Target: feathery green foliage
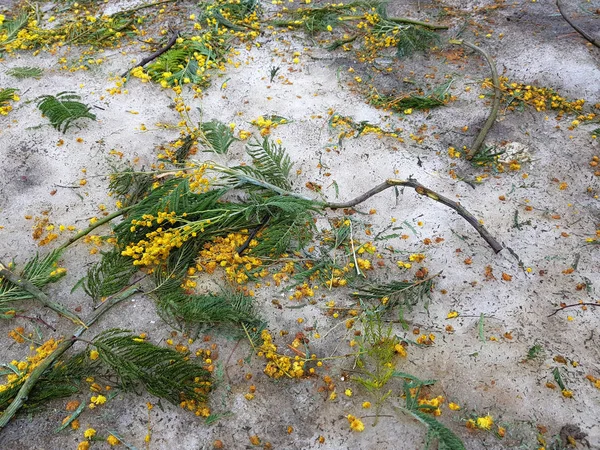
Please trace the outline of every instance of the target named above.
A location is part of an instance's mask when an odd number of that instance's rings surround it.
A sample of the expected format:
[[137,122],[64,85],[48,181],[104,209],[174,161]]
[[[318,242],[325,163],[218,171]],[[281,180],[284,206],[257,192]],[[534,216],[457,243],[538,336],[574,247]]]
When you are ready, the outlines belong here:
[[429,109],[440,106],[443,106],[449,97],[448,91],[453,80],[449,80],[433,89],[432,91],[420,94],[414,93],[396,96],[390,96],[384,95],[374,92],[369,96],[369,101],[372,105],[398,112],[402,112],[408,108],[420,110],[425,109]]
[[407,57],[418,51],[423,51],[427,50],[438,43],[440,39],[437,33],[419,26],[397,23],[383,18],[373,26],[373,33],[380,36],[391,36],[398,40],[397,47],[397,56],[400,58]]
[[291,169],[293,165],[289,157],[281,145],[273,142],[268,137],[264,137],[262,142],[257,140],[248,143],[246,147],[246,151],[253,161],[253,166],[238,166],[233,168],[257,179],[289,191],[291,188],[288,178]]
[[188,354],[178,352],[172,349],[159,347],[142,339],[126,330],[112,329],[99,334],[92,343],[98,349],[100,361],[118,376],[119,384],[124,390],[134,390],[137,386],[141,385],[151,394],[177,405],[183,400],[205,401],[209,388],[207,384],[210,380],[210,373],[206,370],[194,359],[189,358]]
[[90,107],[78,101],[82,97],[68,91],[58,93],[56,96],[46,95],[38,98],[38,107],[43,114],[49,119],[52,126],[59,131],[65,133],[75,120],[86,118],[96,121],[96,116],[90,112]]
[[[42,288],[48,284],[57,281],[64,276],[63,272],[56,272],[57,263],[61,256],[62,252],[55,250],[41,258],[38,254],[33,258],[27,262],[23,269],[19,274],[20,277],[29,281],[38,288]],[[35,298],[32,294],[4,278],[0,277],[0,306],[8,308],[15,302],[33,299]]]
[[258,336],[264,327],[264,323],[255,312],[252,298],[242,293],[224,289],[217,293],[211,293],[203,295],[189,295],[180,287],[181,279],[176,278],[171,282],[165,282],[164,275],[158,277],[157,282],[158,287],[154,291],[161,317],[173,326],[195,336],[208,329],[236,337],[245,337],[244,327]]
[[357,287],[355,292],[353,292],[353,296],[363,299],[375,299],[380,300],[387,298],[383,309],[392,309],[396,306],[402,306],[412,307],[429,294],[432,288],[435,276],[427,279],[413,282],[394,281],[382,284],[367,284]]
[[351,15],[357,16],[357,13],[370,11],[373,8],[378,8],[382,2],[375,0],[359,0],[348,3],[328,4],[321,6],[301,7],[293,10],[285,11],[288,16],[290,16],[290,20],[275,20],[270,23],[275,26],[296,27],[304,27],[307,32],[311,34],[322,31],[328,30],[328,26],[333,28],[341,26],[344,23],[338,19],[342,16]]
[[465,450],[465,447],[461,440],[450,430],[432,416],[423,411],[425,405],[419,405],[418,402],[422,387],[432,382],[428,380],[425,382],[413,376],[404,380],[403,390],[406,403],[406,407],[395,407],[398,409],[410,415],[428,427],[426,448],[427,450],[432,442],[437,441],[437,448],[441,450]]
[[[163,80],[170,86],[177,84],[192,83],[202,86],[208,85],[209,81],[204,78],[203,72],[214,64],[223,53],[224,49],[224,45],[217,42],[211,42],[211,48],[199,41],[186,40],[182,43],[176,45],[147,66],[147,73],[151,76],[153,80],[159,82]],[[196,58],[200,56],[204,56],[204,63],[201,67]],[[166,79],[164,76],[165,72],[170,74]]]
[[232,143],[237,140],[233,135],[231,128],[225,124],[217,120],[213,120],[208,122],[204,122],[199,125],[204,137],[204,142],[207,144],[208,150],[218,154],[226,154]]
[[113,171],[110,176],[109,187],[109,193],[114,196],[117,200],[121,201],[124,207],[127,207],[137,203],[147,196],[151,189],[154,181],[154,175],[151,173],[139,172],[134,169],[132,165],[128,162],[124,168],[113,167]]
[[109,252],[103,253],[101,261],[92,266],[88,271],[87,275],[83,281],[83,290],[97,303],[102,299],[114,294],[126,287],[137,268],[131,264],[131,260],[123,255],[116,249]]
[[39,79],[43,74],[43,69],[35,67],[31,67],[25,66],[27,67],[15,67],[10,69],[6,71],[7,74],[20,80],[28,78],[34,78]]
[[13,41],[17,38],[18,32],[27,24],[29,16],[24,12],[19,15],[15,17],[11,20],[4,22],[0,27],[0,31],[6,33],[6,38],[0,43],[1,47]]
[[[59,398],[68,397],[76,393],[81,391],[81,381],[88,376],[96,374],[92,364],[84,353],[78,353],[65,360],[62,360],[53,365],[51,369],[47,370],[38,381],[33,389],[30,393],[26,402],[23,406],[22,411],[30,412],[40,409],[46,405],[48,401]],[[0,392],[0,412],[7,408],[16,396],[19,390],[27,378],[27,373],[19,371],[19,369],[11,364],[4,364],[8,370],[0,372],[0,375],[5,375],[10,372],[15,374],[19,377],[8,385],[8,389]]]

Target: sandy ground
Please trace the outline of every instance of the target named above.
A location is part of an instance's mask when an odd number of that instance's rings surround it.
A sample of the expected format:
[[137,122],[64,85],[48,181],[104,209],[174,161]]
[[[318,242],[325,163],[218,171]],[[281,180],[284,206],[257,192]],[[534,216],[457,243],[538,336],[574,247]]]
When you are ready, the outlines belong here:
[[[554,112],[523,111],[502,113],[488,136],[487,143],[519,142],[532,154],[519,171],[492,176],[474,185],[451,178],[450,168],[469,181],[483,173],[462,160],[449,160],[446,149],[471,144],[490,108],[480,96],[482,79],[489,75],[483,60],[468,51],[454,60],[443,49],[395,63],[393,73],[373,74],[346,53],[328,53],[297,32],[281,35],[263,34],[250,51],[240,46],[236,60],[242,63],[214,81],[201,100],[186,96],[196,120],[218,119],[255,132],[249,122],[261,115],[277,114],[292,122],[274,129],[272,136],[282,140],[300,174],[294,177],[294,190],[310,195],[306,182],[321,184],[325,198],[334,199],[336,181],[340,199],[350,199],[389,177],[414,177],[428,187],[460,201],[507,247],[497,256],[453,211],[406,190],[397,200],[388,190],[360,206],[362,211],[377,210],[375,215],[356,217],[377,234],[395,221],[410,238],[375,242],[386,263],[372,277],[389,280],[402,275],[394,263],[408,253],[424,252],[429,273],[441,272],[427,310],[417,308],[406,316],[410,330],[394,329],[399,336],[413,339],[413,327],[437,336],[433,347],[410,347],[408,359],[399,363],[398,370],[438,380],[432,391],[462,406],[459,412],[443,408],[441,420],[463,439],[468,449],[540,449],[539,432],[550,443],[567,423],[577,425],[586,433],[590,448],[600,448],[600,392],[585,375],[600,377],[599,308],[571,308],[549,317],[561,303],[597,302],[600,267],[599,247],[584,244],[600,226],[599,179],[588,164],[600,145],[589,133],[598,123],[567,129],[571,118],[556,122]],[[3,72],[10,67],[33,65],[44,69],[43,78],[19,81],[21,99],[8,117],[0,117],[0,260],[22,262],[36,251],[46,252],[31,238],[33,219],[46,211],[51,222],[84,228],[92,216],[100,216],[99,204],[114,210],[114,201],[106,195],[113,148],[142,168],[155,162],[158,145],[177,138],[177,132],[154,125],[179,121],[169,91],[133,79],[127,84],[128,94],[109,96],[105,91],[113,85],[108,79],[145,54],[133,47],[105,51],[106,62],[91,71],[60,72],[57,55],[18,53],[1,62],[0,87],[13,86],[16,81]],[[132,445],[143,449],[148,423],[152,428],[151,448],[204,449],[218,439],[231,449],[250,448],[253,434],[278,449],[417,449],[425,445],[424,427],[390,407],[400,401],[392,398],[375,428],[373,414],[360,408],[369,395],[343,374],[352,361],[332,362],[327,371],[334,379],[339,399],[330,401],[321,378],[273,381],[262,374],[262,362],[253,357],[248,343],[216,339],[219,357],[228,372],[212,396],[212,412],[231,414],[211,425],[164,402],[153,409],[149,421],[145,401],[156,401],[147,395],[120,394],[100,411],[85,411],[80,418],[82,430],[91,425],[101,433],[116,432]],[[550,87],[571,98],[585,98],[588,104],[600,103],[600,55],[562,20],[552,0],[506,4],[503,8],[482,10],[493,1],[390,2],[390,14],[444,20],[443,7],[455,7],[461,16],[446,18],[449,37],[466,22],[468,34],[494,56],[500,72],[517,81]],[[321,356],[350,352],[351,333],[322,311],[326,301],[352,305],[348,292],[324,289],[303,309],[274,308],[272,298],[287,303],[285,291],[259,289],[256,301],[272,332],[286,329],[291,337],[309,324],[328,338],[314,342],[314,351]],[[365,103],[349,67],[378,86],[407,90],[406,77],[422,86],[450,75],[454,80],[451,91],[456,100],[441,108],[405,115],[388,114]],[[64,416],[65,401],[55,401],[43,414],[19,417],[0,433],[1,449],[74,449],[82,438],[81,431],[53,433]],[[63,135],[45,124],[33,101],[38,95],[76,90],[99,118]],[[148,333],[157,343],[168,338],[171,330],[156,316],[152,302],[140,296],[109,313],[96,327],[97,331],[117,327]],[[69,291],[93,261],[87,245],[73,247],[63,261],[69,275],[47,291],[50,296],[87,314],[93,307],[80,291]],[[328,111],[402,130],[403,141],[371,135],[345,140],[336,151],[327,151],[337,139],[327,125]],[[0,321],[1,361],[22,357],[27,348],[5,337],[16,322]],[[488,414],[507,431],[503,439],[482,431],[469,431],[464,420]],[[600,8],[600,3],[577,1],[568,8],[589,30],[600,29],[598,15],[581,13]],[[559,390],[546,387],[556,366],[575,398],[564,398]],[[365,432],[355,434],[348,429],[347,414],[363,417]],[[236,142],[223,162],[237,163],[243,154],[243,143]],[[64,334],[70,325],[49,313],[40,312]],[[278,65],[286,80],[269,80],[269,67]],[[543,348],[539,357],[525,362],[528,350],[536,344]],[[257,387],[254,401],[244,399],[251,383]],[[478,329],[481,313],[485,315],[483,343]],[[426,246],[422,240],[443,237],[443,242]],[[19,318],[18,324],[33,331],[32,323]],[[420,144],[410,138],[411,133],[426,136]],[[291,63],[295,50],[301,53],[299,64]],[[452,309],[460,313],[457,319],[445,319]],[[352,398],[342,395],[346,387],[355,390]],[[106,443],[96,442],[92,448],[109,448]],[[495,278],[484,276],[489,265]],[[126,4],[109,2],[107,9]],[[451,323],[454,333],[444,330]]]

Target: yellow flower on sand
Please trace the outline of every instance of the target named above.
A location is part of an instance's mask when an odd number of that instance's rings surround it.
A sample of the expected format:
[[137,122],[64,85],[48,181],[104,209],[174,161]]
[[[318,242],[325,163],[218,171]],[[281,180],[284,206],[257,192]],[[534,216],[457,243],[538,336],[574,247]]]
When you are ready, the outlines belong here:
[[100,405],[106,403],[107,399],[106,397],[102,395],[97,395],[99,396],[93,396],[91,397],[91,401],[93,404]]
[[94,437],[96,434],[97,433],[95,429],[91,428],[89,428],[84,431],[84,436],[86,439],[90,439]]
[[115,446],[119,444],[120,444],[120,440],[114,436],[113,435],[109,435],[107,438],[107,443],[111,446]]
[[478,417],[476,421],[476,423],[477,427],[481,429],[490,430],[494,422],[492,416],[488,415],[484,417]]
[[348,419],[351,430],[359,432],[361,432],[365,429],[363,422],[358,418],[352,415],[348,415],[347,418]]
[[78,444],[77,450],[89,450],[90,446],[90,445],[89,441],[83,441]]
[[449,409],[453,410],[454,411],[460,410],[460,405],[452,402],[448,404]]

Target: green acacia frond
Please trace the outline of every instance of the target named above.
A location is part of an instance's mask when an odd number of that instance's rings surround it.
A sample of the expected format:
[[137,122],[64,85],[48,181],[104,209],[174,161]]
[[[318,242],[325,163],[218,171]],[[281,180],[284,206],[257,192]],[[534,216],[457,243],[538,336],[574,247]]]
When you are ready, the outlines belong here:
[[118,376],[120,386],[126,390],[132,390],[141,385],[151,394],[177,405],[183,400],[194,400],[203,403],[209,390],[210,373],[202,367],[202,363],[190,358],[188,354],[179,352],[169,348],[163,348],[142,339],[126,330],[112,329],[99,334],[93,341],[93,345],[98,349],[100,361]]
[[29,17],[27,13],[22,13],[11,20],[7,21],[0,27],[0,31],[6,32],[6,37],[0,44],[3,46],[13,41],[17,38],[18,33],[21,29],[27,25],[28,19]]
[[90,107],[78,101],[82,97],[68,91],[58,93],[56,96],[47,95],[38,98],[38,107],[43,114],[48,118],[52,126],[59,131],[65,133],[75,120],[86,118],[96,121],[96,116],[90,112]]
[[[42,288],[48,284],[56,281],[62,277],[63,273],[56,272],[57,263],[61,256],[62,251],[55,250],[43,257],[37,255],[28,261],[19,275],[30,282],[38,288]],[[31,293],[4,278],[0,277],[0,307],[8,309],[3,312],[10,311],[10,307],[13,302],[28,300],[36,298]]]
[[373,27],[373,33],[379,35],[387,35],[392,36],[398,41],[397,46],[397,56],[401,58],[409,56],[416,52],[427,50],[438,43],[440,39],[439,35],[435,32],[416,25],[399,24],[389,20],[382,19]]
[[247,144],[246,151],[253,161],[253,167],[247,166],[239,166],[232,169],[239,170],[260,180],[265,181],[282,189],[290,190],[291,186],[288,179],[289,174],[293,164],[282,146],[269,140],[267,136],[261,141],[257,140]]
[[410,307],[415,305],[426,296],[429,295],[433,285],[433,280],[438,274],[425,280],[421,280],[413,282],[394,281],[383,284],[368,284],[357,287],[355,292],[353,292],[353,296],[363,299],[373,299],[382,300],[387,298],[384,304],[386,309],[390,309],[397,305],[406,306]]
[[438,441],[438,450],[465,450],[465,447],[461,439],[433,416],[417,409],[406,409],[402,408],[402,410],[409,414],[420,422],[428,427],[427,437],[429,442],[436,440]]
[[205,138],[205,142],[210,150],[218,154],[225,154],[233,142],[237,140],[233,135],[231,128],[225,124],[217,120],[213,120],[208,122],[204,122],[200,124],[200,128]]
[[6,71],[7,74],[20,80],[28,78],[34,78],[39,79],[43,75],[43,71],[41,68],[33,67],[15,67]]
[[114,294],[126,287],[137,268],[131,264],[131,259],[121,255],[120,251],[116,249],[110,252],[103,253],[102,260],[89,269],[83,283],[83,289],[95,302]]
[[113,167],[113,171],[109,178],[109,193],[116,197],[117,200],[121,201],[125,208],[136,203],[146,197],[151,190],[154,179],[154,175],[151,173],[138,172],[128,162],[126,168],[119,168]]

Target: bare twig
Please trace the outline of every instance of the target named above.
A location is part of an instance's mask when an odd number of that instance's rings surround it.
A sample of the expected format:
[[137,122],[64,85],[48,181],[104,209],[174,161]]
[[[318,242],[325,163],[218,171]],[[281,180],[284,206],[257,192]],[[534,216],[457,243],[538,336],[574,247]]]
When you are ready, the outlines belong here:
[[61,305],[50,300],[49,297],[36,286],[28,280],[17,275],[0,262],[0,276],[29,293],[37,300],[45,306],[51,309],[60,315],[70,320],[77,325],[81,325],[84,323],[77,315]]
[[47,357],[30,373],[12,402],[0,416],[0,431],[7,425],[12,418],[26,402],[30,392],[34,387],[40,377],[76,342],[78,338],[104,314],[114,306],[124,300],[139,292],[138,286],[133,286],[119,294],[109,299],[104,302],[103,306],[93,313],[80,328],[77,329],[70,338],[60,343],[54,352]]
[[129,14],[138,11],[142,9],[158,6],[168,3],[177,2],[177,0],[164,0],[162,1],[152,3],[144,4],[143,4],[137,7],[119,12],[115,14]]
[[56,329],[45,321],[39,317],[33,317],[25,315],[19,314],[15,314],[14,317],[17,318],[21,318],[33,321],[41,324],[49,328],[54,332],[56,332]]
[[561,15],[567,23],[588,41],[600,49],[600,41],[589,34],[578,26],[564,13],[561,2],[560,0],[556,0],[556,4],[558,8]]
[[403,180],[393,179],[389,179],[384,182],[356,198],[348,202],[342,203],[325,203],[324,206],[331,209],[350,208],[355,206],[363,202],[369,198],[391,187],[398,186],[413,188],[420,195],[426,196],[453,209],[462,217],[473,226],[485,241],[491,246],[495,253],[499,253],[503,248],[501,244],[483,227],[475,217],[459,204],[427,188],[414,179]]
[[563,310],[568,308],[580,306],[589,306],[600,307],[600,303],[592,303],[586,302],[588,303],[583,302],[585,303],[579,303],[567,305],[564,306],[555,310],[554,312],[547,316],[547,317],[551,317]]
[[[133,67],[142,67],[144,66],[153,60],[157,58],[170,49],[176,42],[179,36],[179,32],[173,33],[173,35],[164,47],[153,53],[149,56],[143,59],[137,64]],[[133,68],[129,69],[122,74],[121,73],[121,77],[126,77]]]
[[492,109],[483,127],[480,131],[472,147],[467,153],[467,159],[472,159],[480,150],[489,131],[496,120],[500,104],[500,84],[496,67],[492,58],[481,48],[467,41],[451,39],[449,43],[457,45],[464,45],[480,53],[484,57],[488,64],[491,71],[494,90],[494,97]]

